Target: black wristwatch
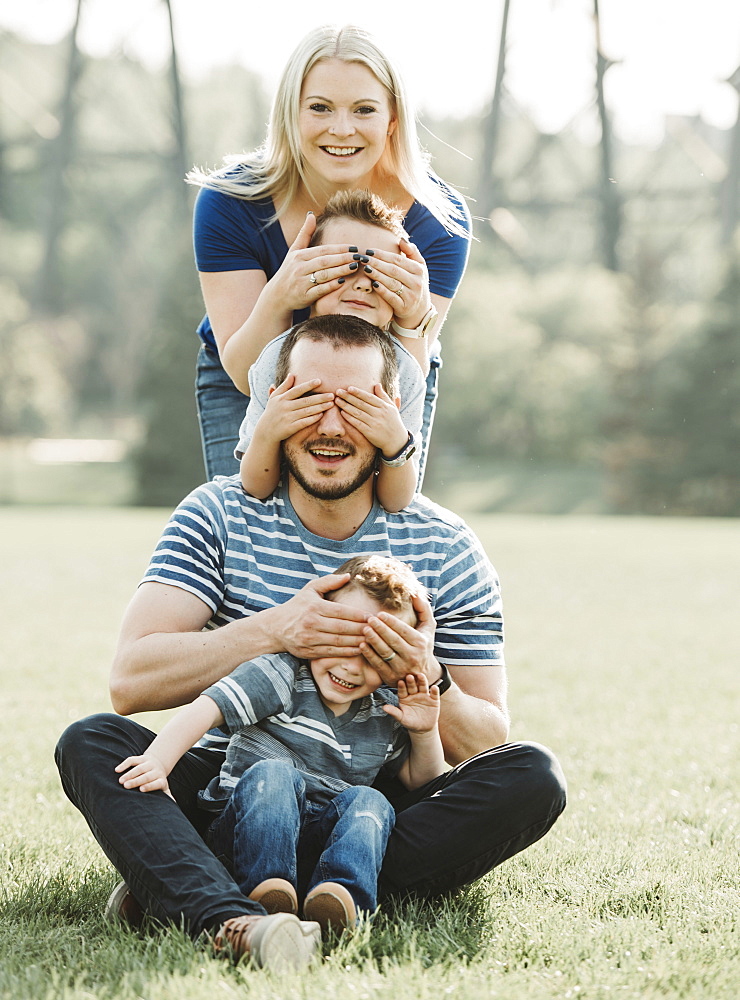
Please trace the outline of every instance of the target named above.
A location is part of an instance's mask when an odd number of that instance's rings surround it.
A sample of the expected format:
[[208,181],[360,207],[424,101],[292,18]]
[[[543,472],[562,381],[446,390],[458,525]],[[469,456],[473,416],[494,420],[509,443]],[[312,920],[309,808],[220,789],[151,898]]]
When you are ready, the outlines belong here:
[[440,696],[443,694],[451,687],[452,681],[448,671],[445,665],[440,663],[442,673],[440,679],[429,686],[432,687],[437,687],[439,692]]

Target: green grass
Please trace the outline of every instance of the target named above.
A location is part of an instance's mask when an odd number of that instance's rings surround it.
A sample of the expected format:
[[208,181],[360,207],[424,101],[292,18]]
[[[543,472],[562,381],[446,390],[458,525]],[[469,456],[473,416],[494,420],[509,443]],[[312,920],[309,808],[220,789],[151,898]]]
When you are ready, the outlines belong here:
[[740,657],[736,610],[740,604],[740,521],[479,515],[470,517],[502,577],[505,598],[513,737],[539,740],[556,750],[570,783],[570,805],[549,836],[468,891],[442,903],[388,908],[329,953],[319,967],[299,975],[276,976],[219,962],[176,930],[134,933],[102,923],[103,901],[116,879],[80,817],[62,795],[51,757],[56,737],[71,719],[108,707],[106,678],[118,624],[167,514],[161,510],[6,508],[0,511],[4,621],[0,693],[3,737],[0,825],[0,997],[16,1000],[129,1000],[258,998],[262,1000],[373,1000],[377,998],[544,1000],[548,998],[735,998],[740,990],[738,951],[738,800],[740,750],[737,669]]

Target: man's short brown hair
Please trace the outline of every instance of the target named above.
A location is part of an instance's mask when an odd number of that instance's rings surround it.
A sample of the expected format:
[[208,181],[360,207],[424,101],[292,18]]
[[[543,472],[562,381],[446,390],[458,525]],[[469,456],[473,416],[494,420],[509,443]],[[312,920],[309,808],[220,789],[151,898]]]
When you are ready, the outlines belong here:
[[287,377],[290,372],[290,355],[296,343],[301,339],[306,338],[316,342],[328,342],[337,350],[357,346],[376,346],[382,357],[380,383],[387,394],[392,398],[398,395],[398,365],[394,348],[390,337],[379,328],[358,317],[332,314],[332,315],[312,317],[293,327],[283,341],[276,364],[275,385],[280,385]]

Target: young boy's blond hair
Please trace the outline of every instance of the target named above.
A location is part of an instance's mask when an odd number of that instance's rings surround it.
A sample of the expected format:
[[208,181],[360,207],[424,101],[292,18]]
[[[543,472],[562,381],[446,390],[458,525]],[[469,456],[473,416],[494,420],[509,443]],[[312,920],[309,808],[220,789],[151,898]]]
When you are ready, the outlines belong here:
[[417,625],[417,617],[413,605],[413,596],[424,596],[424,589],[408,566],[395,558],[373,555],[353,557],[342,564],[335,572],[339,574],[350,573],[350,579],[346,585],[333,593],[335,599],[342,601],[337,595],[346,588],[358,587],[364,590],[379,604],[381,609],[391,612],[412,626]]

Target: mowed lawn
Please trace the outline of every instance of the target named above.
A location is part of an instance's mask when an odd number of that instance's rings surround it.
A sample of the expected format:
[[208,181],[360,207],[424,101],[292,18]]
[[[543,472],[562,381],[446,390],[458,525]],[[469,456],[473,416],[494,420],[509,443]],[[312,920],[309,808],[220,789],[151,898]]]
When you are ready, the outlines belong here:
[[513,738],[542,741],[558,754],[569,781],[570,805],[549,836],[473,888],[443,903],[388,908],[334,948],[321,964],[301,974],[272,975],[219,961],[177,931],[137,933],[102,923],[102,908],[116,877],[74,809],[62,795],[52,758],[55,740],[67,723],[89,712],[108,709],[107,672],[121,616],[167,516],[161,510],[5,508],[0,513],[2,599],[0,825],[2,880],[0,928],[0,995],[4,998],[134,998],[360,1000],[422,998],[678,998],[715,1000],[740,996],[738,848],[740,609],[740,522],[727,520],[488,516],[470,517],[503,581]]

